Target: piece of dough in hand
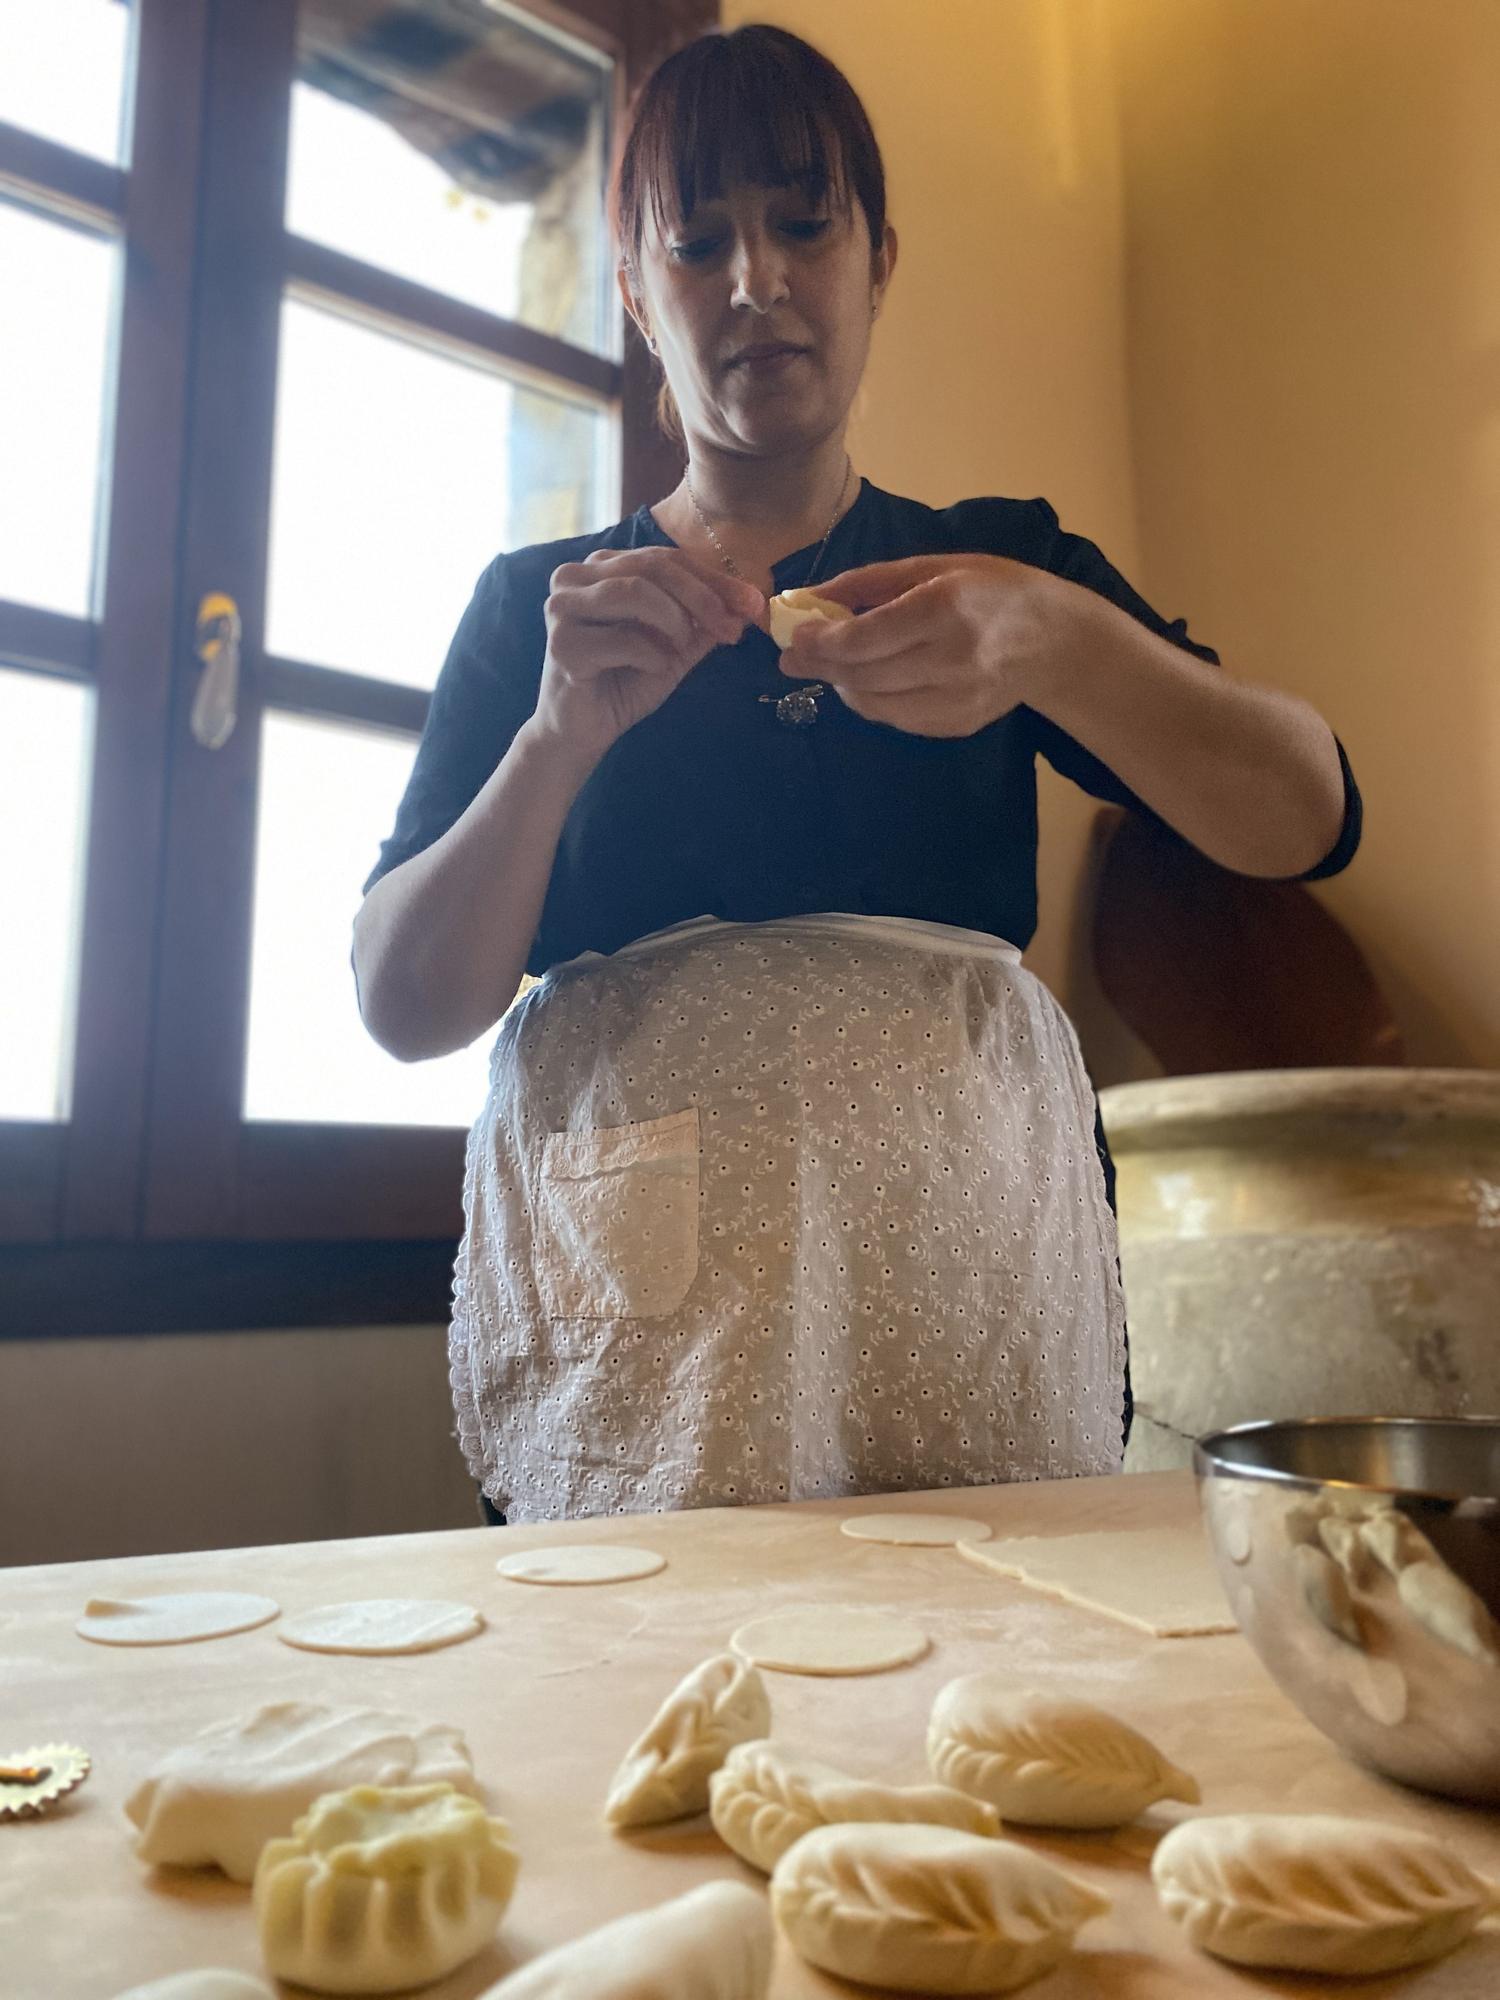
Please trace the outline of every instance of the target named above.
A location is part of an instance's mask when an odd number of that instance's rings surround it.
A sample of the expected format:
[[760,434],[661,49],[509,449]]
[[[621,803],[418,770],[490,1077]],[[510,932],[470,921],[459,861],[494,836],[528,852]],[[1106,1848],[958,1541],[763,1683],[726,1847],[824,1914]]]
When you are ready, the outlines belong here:
[[249,1715],[208,1727],[168,1752],[129,1795],[124,1812],[139,1830],[135,1851],[147,1864],[183,1867],[218,1867],[234,1881],[249,1883],[266,1840],[290,1833],[296,1819],[322,1795],[359,1784],[402,1785],[445,1781],[470,1794],[475,1788],[472,1761],[459,1730],[368,1708],[287,1702],[266,1705]]
[[778,648],[785,650],[791,643],[793,634],[801,624],[811,621],[844,621],[854,616],[847,607],[823,597],[810,587],[795,588],[773,596],[768,601],[768,618],[771,637]]
[[1228,1816],[1187,1821],[1167,1834],[1154,1851],[1152,1873],[1161,1905],[1198,1949],[1246,1966],[1328,1974],[1367,1975],[1409,1968],[1453,1950],[1500,1901],[1496,1888],[1475,1875],[1444,1840],[1398,1826],[1331,1816],[1267,1815]]
[[446,1784],[388,1789],[364,1786],[324,1796],[296,1824],[291,1837],[268,1842],[257,1865],[253,1896],[263,1958],[274,1977],[321,1993],[362,1994],[391,1992],[435,1982],[478,1953],[490,1941],[511,1898],[520,1862],[507,1825]]
[[709,1805],[709,1780],[737,1744],[766,1737],[772,1724],[769,1698],[758,1670],[729,1652],[714,1657],[690,1673],[667,1698],[647,1728],[627,1752],[611,1784],[604,1812],[606,1823],[620,1828],[656,1824],[704,1812]]
[[772,1876],[771,1902],[777,1920],[796,1952],[811,1964],[849,1980],[929,1994],[987,1994],[1008,1991],[1049,1970],[1067,1953],[1081,1924],[1111,1908],[1107,1897],[1019,1845],[926,1825],[834,1825],[806,1835],[785,1855]]
[[769,1987],[775,1936],[765,1899],[744,1884],[715,1881],[655,1908],[620,1919],[549,1953],[486,1991],[479,2000],[763,2000]]
[[928,1823],[983,1837],[999,1834],[999,1818],[993,1808],[945,1785],[900,1787],[857,1779],[827,1765],[792,1753],[769,1740],[739,1745],[710,1781],[712,1823],[726,1845],[752,1866],[768,1874],[793,1843],[817,1827],[846,1822]]
[[934,1702],[927,1738],[928,1762],[938,1780],[992,1804],[1004,1819],[1066,1829],[1099,1829],[1121,1826],[1162,1798],[1197,1803],[1201,1795],[1195,1780],[1163,1758],[1147,1738],[1105,1710],[1085,1702],[1014,1687],[1007,1674],[981,1673],[950,1681]]

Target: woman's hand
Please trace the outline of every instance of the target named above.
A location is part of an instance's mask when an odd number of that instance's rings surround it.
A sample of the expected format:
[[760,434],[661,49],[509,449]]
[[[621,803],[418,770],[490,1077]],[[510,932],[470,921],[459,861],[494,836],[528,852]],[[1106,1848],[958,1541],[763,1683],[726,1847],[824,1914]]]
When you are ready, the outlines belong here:
[[1074,586],[1030,565],[983,553],[921,556],[865,566],[814,586],[817,593],[865,615],[842,621],[806,621],[782,657],[782,671],[799,679],[823,679],[857,715],[915,734],[936,737],[970,736],[1032,697],[1053,663],[1066,654]]
[[589,769],[621,735],[660,705],[711,649],[738,641],[747,622],[765,615],[765,599],[751,584],[699,565],[681,549],[650,547],[631,550],[594,550],[580,563],[562,564],[552,575],[545,608],[547,647],[537,707],[529,735],[553,741],[561,751]]

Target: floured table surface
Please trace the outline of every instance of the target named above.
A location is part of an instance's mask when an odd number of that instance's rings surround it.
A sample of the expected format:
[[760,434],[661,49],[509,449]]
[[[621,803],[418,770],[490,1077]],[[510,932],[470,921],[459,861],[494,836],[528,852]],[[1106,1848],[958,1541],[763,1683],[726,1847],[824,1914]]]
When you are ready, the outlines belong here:
[[[953,1676],[996,1668],[1115,1710],[1202,1784],[1202,1811],[1348,1812],[1436,1831],[1482,1873],[1500,1878],[1500,1818],[1411,1794],[1349,1764],[1275,1688],[1239,1635],[1160,1640],[976,1568],[951,1549],[858,1543],[840,1531],[849,1513],[889,1507],[979,1516],[1001,1537],[1186,1526],[1197,1519],[1190,1474],[1120,1478],[815,1503],[19,1569],[0,1573],[0,1749],[67,1739],[94,1754],[90,1781],[44,1820],[0,1826],[0,1983],[7,2000],[104,2000],[148,1978],[209,1964],[262,1973],[248,1891],[210,1873],[152,1873],[136,1860],[122,1802],[154,1759],[194,1730],[281,1700],[370,1704],[463,1729],[489,1806],[512,1825],[523,1859],[516,1895],[494,1948],[425,1992],[435,2000],[468,2000],[543,1948],[717,1877],[762,1883],[721,1845],[704,1818],[620,1838],[599,1817],[618,1760],[673,1685],[749,1619],[798,1601],[880,1608],[923,1628],[932,1648],[911,1666],[846,1680],[767,1673],[777,1739],[855,1774],[903,1784],[927,1781],[923,1741],[933,1696]],[[1147,1869],[1156,1839],[1193,1809],[1172,1804],[1111,1836],[1008,1832],[1109,1893],[1116,1907],[1081,1933],[1079,1950],[1024,1992],[1038,2000],[1174,2000],[1331,1993],[1330,1982],[1242,1973],[1192,1952],[1156,1907]],[[277,1641],[278,1623],[201,1644],[135,1650],[88,1645],[72,1629],[87,1600],[167,1591],[247,1590],[275,1597],[286,1616],[339,1599],[410,1596],[452,1598],[483,1611],[487,1629],[463,1644],[421,1655],[365,1658],[297,1652]],[[531,1547],[596,1541],[651,1545],[668,1560],[654,1577],[590,1590],[521,1589],[494,1573],[499,1555]],[[1365,2000],[1491,2000],[1500,1989],[1500,1932],[1428,1967],[1343,1988]],[[774,2000],[854,1995],[857,1990],[804,1967],[780,1944]]]

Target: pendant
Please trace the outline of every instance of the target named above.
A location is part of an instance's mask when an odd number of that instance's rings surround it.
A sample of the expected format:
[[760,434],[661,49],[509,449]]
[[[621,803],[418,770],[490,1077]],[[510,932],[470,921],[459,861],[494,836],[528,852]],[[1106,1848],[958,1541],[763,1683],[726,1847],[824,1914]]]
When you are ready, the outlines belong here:
[[800,728],[809,726],[819,720],[818,699],[828,691],[822,683],[814,683],[796,688],[781,696],[763,695],[758,699],[763,703],[774,703],[778,720],[786,726]]

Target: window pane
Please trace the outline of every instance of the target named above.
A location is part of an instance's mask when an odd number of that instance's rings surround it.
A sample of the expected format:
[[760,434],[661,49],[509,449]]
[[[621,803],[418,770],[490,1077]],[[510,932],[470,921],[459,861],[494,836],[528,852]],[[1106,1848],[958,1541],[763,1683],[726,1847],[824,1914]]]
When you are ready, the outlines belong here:
[[271,653],[429,689],[479,573],[498,551],[606,527],[619,511],[612,467],[613,421],[604,411],[520,386],[493,371],[466,364],[292,299],[283,308],[273,476],[266,643]]
[[112,164],[121,161],[125,75],[131,10],[124,0],[0,0],[0,120]]
[[71,1081],[75,988],[92,715],[92,691],[71,683],[0,667],[0,941],[0,1117],[52,1121],[67,1117]]
[[348,0],[302,0],[298,76],[293,88],[286,221],[291,231],[452,296],[596,351],[612,353],[619,312],[611,301],[604,208],[611,68],[602,58],[484,0],[421,0],[377,14]]
[[0,475],[0,596],[65,613],[90,615],[105,389],[117,247],[110,240],[61,225],[0,201]]
[[369,1038],[359,1018],[350,959],[351,926],[372,854],[391,825],[415,750],[411,738],[272,711],[263,723],[254,903],[248,1057],[244,1101],[246,1118],[313,1122],[469,1125],[484,1099],[489,1036],[457,1055],[417,1065],[398,1064]]

